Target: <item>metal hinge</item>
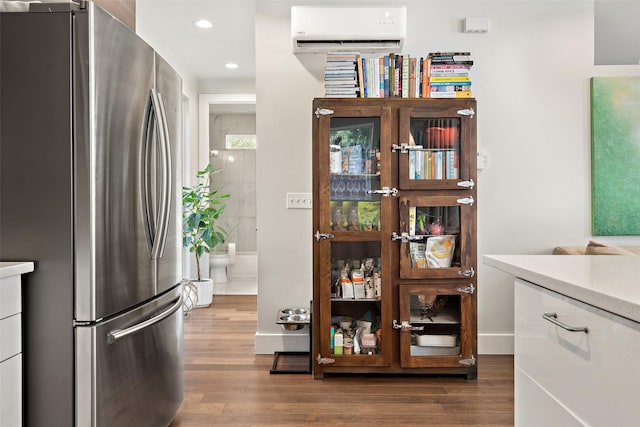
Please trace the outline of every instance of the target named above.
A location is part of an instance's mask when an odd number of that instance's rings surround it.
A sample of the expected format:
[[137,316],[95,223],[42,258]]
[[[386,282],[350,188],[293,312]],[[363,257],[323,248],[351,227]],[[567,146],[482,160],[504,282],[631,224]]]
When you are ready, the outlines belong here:
[[472,206],[474,202],[473,196],[472,198],[471,196],[469,197],[457,199],[457,203],[464,204]]
[[463,293],[472,294],[476,291],[472,283],[468,286],[463,288],[457,288],[457,291]]
[[322,115],[330,115],[334,113],[334,111],[329,109],[321,108],[317,108],[315,112],[316,117],[319,118],[321,114]]
[[474,268],[471,268],[467,270],[462,270],[458,271],[458,274],[465,277],[473,277],[475,276],[475,272]]
[[421,145],[413,145],[403,144],[399,145],[395,144],[392,144],[392,152],[396,152],[398,150],[402,153],[406,153],[409,151],[416,151],[423,150],[423,146]]
[[474,117],[475,113],[472,107],[468,109],[466,109],[458,110],[457,113],[461,115]]
[[458,182],[457,185],[459,187],[474,189],[475,184],[472,178],[471,180]]
[[318,230],[314,235],[314,236],[317,241],[319,241],[323,239],[329,239],[334,237],[334,235],[332,234],[321,233]]
[[317,357],[317,363],[321,365],[324,364],[328,364],[335,363],[335,359],[326,357],[322,357],[320,353],[319,353]]
[[471,358],[459,360],[459,364],[466,366],[472,366],[476,364],[476,359],[472,353]]

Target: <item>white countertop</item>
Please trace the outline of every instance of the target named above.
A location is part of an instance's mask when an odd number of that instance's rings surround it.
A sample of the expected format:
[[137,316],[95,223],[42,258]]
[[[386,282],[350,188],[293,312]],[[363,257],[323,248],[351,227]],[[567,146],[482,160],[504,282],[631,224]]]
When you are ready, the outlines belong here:
[[484,264],[491,266],[538,285],[591,305],[635,321],[640,323],[640,256],[625,256],[547,255],[485,255],[483,258]]
[[0,278],[8,277],[28,273],[34,271],[34,262],[0,262]]

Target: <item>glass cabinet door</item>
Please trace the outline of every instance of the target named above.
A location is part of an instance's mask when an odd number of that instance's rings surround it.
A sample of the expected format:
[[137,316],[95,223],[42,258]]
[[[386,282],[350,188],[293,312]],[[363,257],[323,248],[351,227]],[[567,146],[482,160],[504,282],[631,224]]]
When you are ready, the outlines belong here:
[[321,355],[333,359],[332,364],[336,366],[383,366],[388,364],[390,354],[383,330],[384,307],[388,304],[388,283],[383,283],[384,269],[382,258],[381,241],[331,241],[330,246],[330,270],[323,291],[323,301],[329,302],[321,309],[323,315],[322,330],[313,332],[321,334]]
[[473,277],[475,273],[475,258],[472,244],[475,237],[475,210],[473,197],[461,195],[459,196],[430,196],[420,195],[400,197],[400,234],[396,233],[393,238],[401,241],[400,250],[400,277],[404,279],[419,279]]
[[380,231],[380,193],[374,192],[381,189],[380,134],[380,117],[331,117],[328,142],[330,182],[330,230],[336,232]]
[[328,101],[316,110],[318,119],[315,129],[314,141],[317,145],[314,149],[314,181],[319,186],[314,193],[314,221],[317,243],[314,247],[314,276],[318,277],[314,291],[314,316],[319,316],[314,323],[314,335],[318,334],[318,363],[329,363],[333,366],[387,366],[391,359],[390,342],[385,335],[390,334],[390,272],[383,254],[390,249],[391,242],[381,237],[389,234],[387,222],[396,198],[391,196],[388,160],[391,155],[390,150],[381,151],[381,145],[389,147],[390,131],[389,110],[377,105],[351,107],[345,104],[336,107]]
[[393,148],[399,152],[399,187],[403,190],[436,189],[457,189],[462,190],[472,188],[475,184],[475,171],[470,167],[474,162],[470,156],[476,156],[474,109],[475,100],[456,101],[449,100],[440,108],[430,108],[429,110],[417,108],[405,108],[400,110],[399,144]]
[[472,320],[472,309],[474,288],[473,283],[458,281],[452,285],[449,280],[447,283],[400,285],[399,298],[400,321],[394,325],[400,334],[400,358],[402,367],[448,366],[459,367],[463,364],[475,365],[475,359],[472,338],[475,326]]

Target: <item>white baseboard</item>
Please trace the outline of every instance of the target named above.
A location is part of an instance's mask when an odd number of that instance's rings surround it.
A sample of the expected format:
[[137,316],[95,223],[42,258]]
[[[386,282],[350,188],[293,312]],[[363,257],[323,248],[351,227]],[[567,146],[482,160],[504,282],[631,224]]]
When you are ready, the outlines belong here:
[[513,332],[509,334],[478,334],[478,354],[514,354],[514,337]]

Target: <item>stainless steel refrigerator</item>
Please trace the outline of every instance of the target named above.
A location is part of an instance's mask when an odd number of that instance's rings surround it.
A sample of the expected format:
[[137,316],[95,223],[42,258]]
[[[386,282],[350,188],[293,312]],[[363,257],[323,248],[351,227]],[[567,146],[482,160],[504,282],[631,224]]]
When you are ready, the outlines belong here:
[[183,399],[183,336],[181,273],[181,146],[180,142],[181,78],[152,48],[108,13],[88,2],[60,4],[33,4],[30,12],[0,13],[0,260],[35,260],[36,270],[26,277],[23,287],[24,420],[27,426],[67,427],[72,426],[167,426]]

